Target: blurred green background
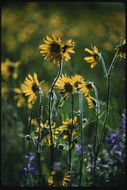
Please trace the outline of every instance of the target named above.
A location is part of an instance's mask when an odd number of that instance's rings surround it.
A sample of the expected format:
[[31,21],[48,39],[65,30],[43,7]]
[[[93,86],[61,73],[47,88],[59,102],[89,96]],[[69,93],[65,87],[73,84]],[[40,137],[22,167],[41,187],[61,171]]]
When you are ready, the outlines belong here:
[[[47,93],[57,73],[57,66],[46,61],[44,59],[40,53],[39,46],[47,36],[51,37],[51,34],[54,33],[56,37],[61,37],[62,41],[65,41],[71,39],[75,42],[75,54],[71,55],[72,59],[71,64],[64,62],[63,73],[67,73],[69,77],[73,74],[82,74],[86,80],[93,81],[97,88],[99,99],[104,102],[106,101],[106,94],[107,90],[106,85],[106,81],[101,63],[97,64],[93,69],[90,68],[90,64],[85,62],[83,59],[87,54],[84,52],[84,48],[91,48],[91,45],[95,45],[101,52],[106,63],[107,70],[109,67],[114,55],[114,49],[125,36],[125,5],[122,3],[73,3],[50,3],[52,2],[45,3],[32,2],[28,3],[11,3],[3,4],[1,17],[2,21],[1,26],[1,57],[3,62],[7,58],[14,62],[21,61],[21,64],[18,69],[18,77],[15,81],[11,79],[7,82],[9,89],[13,89],[15,87],[19,88],[21,83],[23,83],[28,73],[32,75],[36,71],[39,81],[45,80],[45,93]],[[17,108],[13,92],[10,95],[2,97],[1,101],[2,103],[2,136],[1,140],[2,146],[2,183],[5,185],[18,185],[22,184],[22,179],[23,157],[28,149],[27,145],[25,144],[21,134],[26,133],[26,128],[28,124],[27,117],[25,108]],[[111,107],[108,124],[111,128],[116,128],[121,120],[121,114],[125,106],[125,65],[124,61],[116,63],[112,76],[111,93],[111,99],[110,103]],[[84,117],[88,117],[92,118],[94,114],[92,110],[89,110],[87,106],[84,107]],[[91,127],[86,133],[86,145],[90,140],[90,136],[92,129]],[[70,105],[65,104],[63,113],[66,113]]]

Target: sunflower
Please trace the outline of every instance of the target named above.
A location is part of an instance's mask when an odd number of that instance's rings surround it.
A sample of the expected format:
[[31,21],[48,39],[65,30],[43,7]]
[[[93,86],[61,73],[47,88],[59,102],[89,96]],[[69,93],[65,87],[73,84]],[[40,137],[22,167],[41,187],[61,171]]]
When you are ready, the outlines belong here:
[[93,50],[91,50],[87,48],[83,49],[86,51],[92,55],[93,56],[88,57],[84,57],[84,61],[85,59],[88,63],[92,63],[91,66],[92,69],[98,62],[99,60],[99,52],[97,48],[95,47],[97,46],[93,46],[92,49]]
[[53,39],[52,39],[47,36],[47,40],[42,40],[46,43],[39,46],[41,50],[41,51],[39,52],[43,54],[41,55],[45,57],[44,60],[49,60],[49,61],[54,63],[58,65],[59,67],[61,59],[64,58],[67,62],[70,58],[70,57],[68,53],[74,53],[73,49],[74,47],[74,42],[71,41],[73,40],[69,40],[65,43],[67,44],[62,44],[60,38],[56,39],[55,35],[52,32],[52,35]]
[[121,41],[120,45],[116,46],[115,50],[118,51],[117,55],[121,60],[121,58],[125,58],[126,60],[126,56],[127,48],[126,40],[125,38],[123,42]]
[[7,85],[6,84],[2,84],[1,90],[1,94],[2,98],[5,98],[9,93],[9,89]]
[[2,62],[1,67],[1,72],[3,79],[8,79],[11,75],[13,79],[16,79],[18,75],[17,72],[17,68],[20,64],[20,62],[18,61],[14,63],[12,62],[8,59],[6,59],[5,62]]
[[[50,133],[50,129],[48,124],[48,120],[43,124],[42,122],[40,125],[40,129],[38,126],[35,130],[35,134],[36,132],[38,134],[40,131],[40,137],[46,145],[50,146],[51,144]],[[55,121],[54,124],[52,126],[52,131],[54,142],[53,140],[54,144],[56,144],[57,137],[58,131],[55,130],[56,125]],[[34,137],[36,138],[37,139],[38,139],[38,135]]]
[[64,169],[64,171],[60,170],[55,170],[51,172],[51,176],[48,180],[49,185],[56,186],[54,187],[66,186],[67,182],[70,181],[70,172],[69,171],[65,171]]
[[67,138],[69,134],[71,134],[72,131],[72,136],[75,136],[77,133],[76,129],[77,123],[77,117],[75,116],[73,120],[73,125],[72,122],[72,118],[70,119],[68,118],[64,121],[62,121],[62,124],[64,124],[56,129],[57,130],[60,132],[62,131],[63,133],[61,134],[64,134],[63,139],[66,139]]
[[[18,94],[15,96],[14,95],[14,99],[15,99],[19,100],[17,102],[17,107],[21,107],[24,106],[27,100],[27,98],[23,92],[21,88],[13,88],[15,89],[13,91]],[[31,103],[27,102],[27,105],[30,110],[32,107]]]
[[26,77],[24,82],[21,86],[21,88],[23,92],[25,95],[25,96],[29,96],[28,98],[28,102],[30,102],[34,103],[34,102],[36,99],[39,92],[39,82],[37,76],[37,75],[35,72],[33,77],[29,74],[28,73],[28,78]]
[[92,82],[85,82],[81,84],[79,84],[79,90],[82,91],[85,96],[89,95],[90,91],[94,88],[91,86],[95,83]]
[[93,103],[93,97],[89,95],[89,96],[86,97],[86,99],[88,103],[89,108],[93,108],[94,106],[93,105],[94,101]]
[[55,85],[55,88],[59,90],[60,94],[64,97],[64,99],[68,98],[71,93],[72,93],[73,89],[72,79],[66,76],[66,73],[64,76],[62,73],[62,77],[60,77]]
[[71,77],[72,81],[72,85],[74,86],[74,90],[77,90],[75,89],[79,90],[79,85],[83,83],[84,82],[84,78],[80,75],[77,74]]
[[75,53],[75,51],[73,49],[75,45],[74,41],[73,43],[72,40],[68,40],[65,45],[62,46],[62,58],[66,59],[64,60],[68,62],[69,59],[71,59],[70,55],[67,53]]

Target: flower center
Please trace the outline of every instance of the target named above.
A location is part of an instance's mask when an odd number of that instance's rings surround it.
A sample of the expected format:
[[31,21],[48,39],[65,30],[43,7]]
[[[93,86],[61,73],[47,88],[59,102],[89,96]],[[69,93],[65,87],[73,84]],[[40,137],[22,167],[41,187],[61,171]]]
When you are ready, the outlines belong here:
[[77,81],[77,82],[74,83],[74,86],[77,87],[79,87],[77,86],[81,83]]
[[126,53],[127,49],[126,43],[125,45],[123,45],[119,47],[119,51],[122,53]]
[[10,65],[8,68],[8,69],[12,74],[14,72],[15,68],[15,67]]
[[65,52],[68,47],[67,45],[64,45],[64,47],[62,47],[62,52],[65,53]]
[[68,82],[69,83],[66,83],[64,87],[66,91],[67,92],[71,92],[73,89],[72,85]]
[[96,52],[93,57],[94,57],[95,60],[98,60],[98,54]]
[[92,85],[89,83],[85,86],[90,90],[92,89]]
[[32,86],[32,91],[34,92],[38,91],[38,86],[34,83]]
[[60,45],[59,44],[54,42],[54,43],[51,44],[51,52],[54,53],[60,53]]

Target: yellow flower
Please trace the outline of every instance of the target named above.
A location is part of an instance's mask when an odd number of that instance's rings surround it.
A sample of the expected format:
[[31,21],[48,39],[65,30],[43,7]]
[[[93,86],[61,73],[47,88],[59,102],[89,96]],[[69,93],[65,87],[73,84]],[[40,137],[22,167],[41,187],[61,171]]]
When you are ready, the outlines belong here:
[[98,62],[99,60],[99,52],[97,48],[95,47],[97,46],[93,46],[92,49],[93,50],[91,50],[87,48],[85,48],[85,52],[86,51],[93,56],[88,57],[84,57],[84,61],[85,59],[88,63],[92,63],[91,66],[92,69]]
[[22,90],[25,95],[25,96],[29,96],[28,98],[28,102],[30,102],[34,103],[34,102],[36,99],[39,92],[39,82],[37,76],[37,75],[35,72],[33,77],[29,74],[28,73],[28,78],[26,77],[24,82],[21,86]]
[[73,90],[72,79],[66,76],[66,75],[65,73],[65,77],[62,73],[62,77],[60,77],[55,85],[55,88],[59,90],[60,94],[64,97],[64,99],[68,98],[70,94],[71,94]]
[[74,53],[73,49],[74,47],[74,42],[73,42],[70,40],[69,39],[65,45],[61,43],[61,41],[59,37],[57,40],[55,36],[52,32],[52,35],[53,39],[52,39],[47,36],[47,40],[42,40],[46,43],[39,46],[41,50],[41,51],[39,52],[43,54],[41,55],[45,57],[44,60],[48,60],[53,63],[57,64],[59,67],[61,59],[64,58],[67,62],[70,58],[70,57],[68,53]]
[[93,97],[89,95],[89,96],[86,97],[86,99],[88,103],[89,108],[93,108],[94,107],[93,104]]
[[121,58],[125,58],[126,60],[126,56],[127,48],[126,39],[124,39],[124,41],[119,44],[121,45],[116,46],[115,50],[118,51],[117,55],[121,60]]
[[[27,101],[27,98],[23,92],[21,88],[13,88],[15,89],[13,91],[18,94],[15,96],[14,95],[14,99],[15,99],[19,100],[17,102],[17,107],[21,107],[25,105]],[[30,108],[31,110],[32,106],[31,103],[27,103],[28,108]]]
[[94,88],[91,86],[95,83],[91,82],[84,82],[83,84],[79,84],[79,88],[81,88],[78,90],[82,91],[85,96],[89,95],[90,91]]
[[17,72],[17,68],[20,64],[20,62],[18,61],[15,63],[12,62],[8,59],[6,59],[5,62],[2,62],[1,67],[1,73],[3,78],[6,79],[8,79],[11,75],[13,79],[16,79],[18,75]]
[[72,118],[70,119],[68,118],[64,121],[62,121],[63,125],[57,128],[56,130],[60,132],[62,131],[64,136],[63,135],[63,139],[66,139],[67,138],[69,134],[71,134],[72,131],[72,136],[75,136],[77,134],[76,127],[78,125],[77,121],[77,117],[75,116],[73,119],[73,126],[72,123]]
[[83,83],[84,82],[84,78],[80,75],[77,74],[71,77],[72,81],[72,84],[74,88],[75,91],[76,89],[79,90],[79,85]]
[[75,51],[73,49],[75,45],[74,41],[73,43],[72,40],[68,40],[65,45],[62,46],[62,58],[66,59],[64,60],[68,62],[69,59],[71,59],[70,55],[67,53],[75,53]]
[[[50,133],[50,129],[48,123],[48,119],[44,124],[42,123],[40,124],[40,128],[38,127],[36,128],[35,133],[39,133],[40,131],[40,137],[46,145],[50,146],[51,144]],[[53,125],[52,126],[52,130],[53,140],[54,146],[56,143],[58,131],[56,131],[55,126],[56,128],[56,124],[55,121]],[[37,139],[38,139],[38,135],[34,137],[36,138]]]
[[8,86],[6,84],[2,84],[1,90],[1,94],[2,98],[4,98],[8,95],[9,91]]
[[55,187],[66,186],[67,182],[70,181],[70,173],[71,172],[67,171],[68,172],[60,170],[55,171],[55,170],[51,172],[51,176],[48,180],[49,185],[51,185]]

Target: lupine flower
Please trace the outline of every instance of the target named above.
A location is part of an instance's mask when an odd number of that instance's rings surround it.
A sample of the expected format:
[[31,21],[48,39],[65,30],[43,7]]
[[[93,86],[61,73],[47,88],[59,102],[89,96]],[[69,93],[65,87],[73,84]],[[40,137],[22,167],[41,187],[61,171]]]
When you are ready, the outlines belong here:
[[20,107],[24,106],[27,101],[27,105],[30,110],[32,108],[32,104],[29,102],[28,101],[27,97],[25,96],[25,92],[24,94],[21,88],[14,88],[15,89],[13,91],[18,94],[14,96],[14,99],[17,99],[17,107]]
[[67,182],[70,181],[70,172],[69,171],[55,170],[51,172],[51,176],[48,180],[49,185],[51,185],[55,187],[66,186]]
[[81,155],[82,153],[82,145],[78,143],[78,144],[75,145],[75,152],[78,154],[76,155]]
[[73,120],[73,126],[72,123],[72,118],[70,119],[68,118],[64,121],[62,121],[63,125],[55,129],[58,130],[60,133],[61,131],[63,135],[63,139],[66,139],[67,138],[70,133],[71,135],[71,130],[72,132],[72,136],[75,136],[77,133],[76,128],[78,124],[77,121],[77,117],[75,116]]
[[35,157],[34,153],[29,153],[29,155],[24,156],[24,160],[25,159],[28,161],[35,161]]
[[22,91],[25,95],[25,96],[29,96],[28,98],[28,102],[30,102],[34,103],[34,102],[36,99],[39,92],[39,82],[37,76],[37,75],[35,72],[33,78],[29,73],[28,75],[28,79],[26,76],[24,83],[21,85]]
[[1,69],[1,74],[4,79],[8,79],[11,75],[13,79],[17,79],[18,76],[17,71],[18,66],[21,64],[20,61],[15,62],[15,63],[12,62],[8,59],[6,59],[5,62],[2,62]]
[[55,85],[55,88],[59,90],[60,94],[65,98],[63,99],[67,99],[71,93],[72,93],[73,89],[72,79],[66,76],[66,73],[65,76],[62,74],[62,77],[60,77]]
[[61,41],[59,37],[57,40],[55,36],[52,32],[52,35],[53,39],[52,39],[47,36],[47,40],[42,40],[46,43],[39,46],[41,50],[40,53],[42,53],[42,54],[45,58],[43,59],[48,60],[50,60],[50,62],[57,64],[59,67],[61,59],[64,58],[67,62],[70,58],[71,59],[68,53],[76,53],[73,50],[74,46],[74,42],[71,41],[73,40],[68,40],[66,43],[66,44],[61,43]]
[[92,49],[93,50],[91,50],[87,48],[83,49],[86,51],[90,54],[92,55],[89,57],[84,57],[84,60],[88,62],[88,63],[92,63],[91,66],[92,69],[99,61],[99,52],[97,48],[95,47],[97,46],[93,46]]
[[118,46],[117,45],[115,49],[117,52],[118,50],[117,55],[120,59],[122,58],[126,59],[126,55],[127,49],[126,39],[124,39],[122,43],[122,40]]

